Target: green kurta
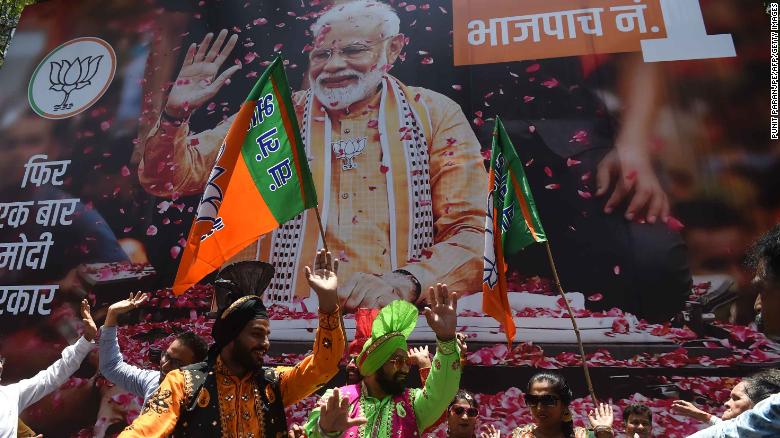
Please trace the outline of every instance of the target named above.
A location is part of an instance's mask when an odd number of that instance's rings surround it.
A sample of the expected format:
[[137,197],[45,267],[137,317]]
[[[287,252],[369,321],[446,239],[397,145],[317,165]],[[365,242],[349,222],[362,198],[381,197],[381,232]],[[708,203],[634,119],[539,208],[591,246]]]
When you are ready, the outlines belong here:
[[[439,419],[459,389],[461,372],[460,357],[455,339],[447,342],[437,342],[437,351],[433,359],[431,370],[423,388],[415,388],[410,390],[412,404],[417,422],[418,433],[420,433]],[[369,422],[360,428],[360,437],[385,438],[392,436],[390,428],[392,421],[393,413],[403,409],[400,403],[393,402],[392,396],[387,396],[381,400],[368,396],[363,383],[359,401],[360,407],[358,414],[362,414]],[[312,412],[305,426],[306,433],[308,438],[326,438],[319,430],[318,423],[320,416],[320,408],[316,408]],[[320,402],[328,399],[332,395],[332,390],[327,390]],[[377,434],[371,435],[372,430],[377,430]]]

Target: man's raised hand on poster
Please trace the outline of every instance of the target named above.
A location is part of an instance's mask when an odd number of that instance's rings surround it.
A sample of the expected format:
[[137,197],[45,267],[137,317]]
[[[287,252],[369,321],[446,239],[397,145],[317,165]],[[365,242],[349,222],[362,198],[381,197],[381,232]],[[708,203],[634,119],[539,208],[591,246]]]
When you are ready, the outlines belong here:
[[213,33],[207,34],[199,45],[192,43],[189,47],[182,66],[170,92],[164,111],[167,115],[179,119],[186,119],[196,109],[214,97],[231,76],[240,69],[241,65],[234,65],[227,69],[217,76],[222,65],[235,47],[238,37],[235,33],[227,39],[228,30],[223,29],[212,43]]

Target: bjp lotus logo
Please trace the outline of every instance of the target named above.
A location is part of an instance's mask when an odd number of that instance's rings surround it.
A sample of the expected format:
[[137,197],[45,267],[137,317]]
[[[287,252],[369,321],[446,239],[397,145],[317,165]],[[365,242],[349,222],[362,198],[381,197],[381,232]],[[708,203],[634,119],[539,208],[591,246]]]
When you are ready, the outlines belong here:
[[111,46],[101,38],[83,37],[66,42],[50,52],[39,64],[31,77],[28,89],[28,100],[33,110],[43,117],[53,119],[67,118],[82,112],[98,101],[106,91],[114,76],[116,67],[116,56]]
[[354,160],[356,156],[363,152],[366,146],[367,139],[365,136],[360,138],[356,138],[334,142],[332,145],[333,151],[337,159],[342,159],[342,170],[346,171],[348,170],[357,168],[357,165]]
[[95,57],[88,56],[83,59],[77,58],[70,62],[64,58],[61,62],[54,61],[50,61],[50,90],[58,91],[64,94],[63,101],[59,104],[54,106],[55,111],[72,109],[73,103],[68,102],[69,97],[73,91],[81,89],[92,84],[91,80],[95,77],[103,59],[103,55]]

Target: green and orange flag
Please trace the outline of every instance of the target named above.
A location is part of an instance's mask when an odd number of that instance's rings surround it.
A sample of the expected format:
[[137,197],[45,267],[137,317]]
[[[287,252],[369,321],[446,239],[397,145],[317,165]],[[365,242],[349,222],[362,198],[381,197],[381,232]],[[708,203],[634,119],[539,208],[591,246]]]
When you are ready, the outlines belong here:
[[497,320],[504,328],[509,344],[513,341],[516,330],[514,323],[512,310],[508,302],[505,255],[512,254],[536,242],[545,242],[547,239],[540,220],[523,167],[500,119],[497,116],[492,137],[492,147],[489,174],[489,189],[486,216],[483,285],[483,311]]
[[277,57],[261,76],[242,105],[224,140],[207,183],[180,262],[173,288],[175,294],[181,294],[207,275],[220,267],[231,257],[263,235],[278,227],[306,209],[316,207],[317,197],[302,142],[281,57]]

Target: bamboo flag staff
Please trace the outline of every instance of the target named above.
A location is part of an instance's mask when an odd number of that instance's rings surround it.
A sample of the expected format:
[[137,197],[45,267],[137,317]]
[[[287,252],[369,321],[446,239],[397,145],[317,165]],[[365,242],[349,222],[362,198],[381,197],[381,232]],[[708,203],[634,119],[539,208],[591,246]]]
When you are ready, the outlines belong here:
[[301,138],[281,55],[271,63],[256,83],[243,104],[228,132],[206,185],[184,250],[173,287],[175,295],[181,294],[207,275],[220,267],[231,257],[261,236],[275,229],[307,209],[314,208],[320,225],[320,230],[326,250],[325,236],[317,207],[317,196]]
[[499,118],[497,116],[492,138],[492,147],[489,174],[489,190],[486,217],[483,286],[483,311],[500,322],[504,328],[510,346],[514,338],[516,331],[513,318],[513,313],[508,301],[505,254],[513,254],[534,243],[543,242],[546,248],[556,287],[563,300],[572,324],[576,337],[587,387],[595,405],[598,405],[590,376],[580,332],[572,310],[562,288],[547,237],[542,226],[523,167],[507,134]]
[[559,279],[557,271],[549,244],[549,241],[545,241],[545,246],[552,271],[554,281],[558,291],[562,298],[570,318],[576,337],[587,387],[595,406],[598,406],[598,400],[597,400],[590,375],[583,344],[578,326],[572,310],[568,301],[566,298]]
[[325,232],[321,218],[319,210],[315,206],[314,210],[315,210],[319,228],[321,237],[325,251],[329,252],[325,237]]

